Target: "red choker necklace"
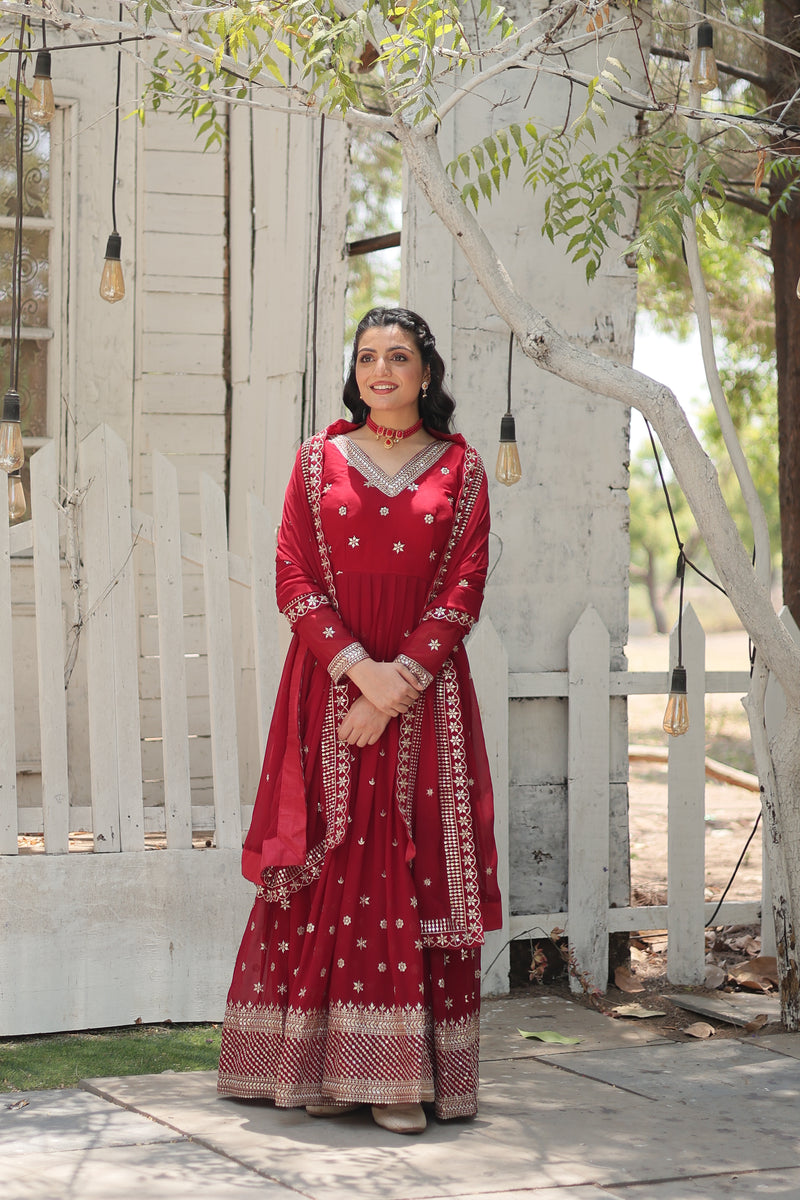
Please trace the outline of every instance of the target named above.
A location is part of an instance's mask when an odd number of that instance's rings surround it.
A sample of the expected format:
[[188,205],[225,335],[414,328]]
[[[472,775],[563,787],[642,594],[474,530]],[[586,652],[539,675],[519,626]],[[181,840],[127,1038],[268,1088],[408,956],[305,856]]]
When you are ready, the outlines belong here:
[[376,434],[376,440],[383,439],[386,448],[390,448],[417,432],[423,425],[422,417],[412,426],[404,430],[392,428],[377,424],[370,414],[366,420],[367,427]]

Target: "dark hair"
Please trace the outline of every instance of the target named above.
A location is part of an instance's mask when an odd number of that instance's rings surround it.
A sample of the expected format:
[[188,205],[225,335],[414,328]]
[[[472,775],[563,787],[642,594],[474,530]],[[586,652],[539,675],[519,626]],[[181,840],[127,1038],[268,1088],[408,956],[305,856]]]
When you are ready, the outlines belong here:
[[407,309],[378,307],[370,310],[362,318],[355,333],[349,370],[344,386],[343,401],[356,422],[365,422],[370,410],[360,396],[355,377],[358,348],[361,337],[367,329],[396,325],[412,336],[422,358],[423,364],[429,368],[430,374],[429,386],[425,392],[420,391],[419,402],[419,412],[427,429],[444,433],[451,431],[451,419],[456,403],[443,384],[445,369],[444,362],[435,347],[435,339],[426,321],[417,314]]

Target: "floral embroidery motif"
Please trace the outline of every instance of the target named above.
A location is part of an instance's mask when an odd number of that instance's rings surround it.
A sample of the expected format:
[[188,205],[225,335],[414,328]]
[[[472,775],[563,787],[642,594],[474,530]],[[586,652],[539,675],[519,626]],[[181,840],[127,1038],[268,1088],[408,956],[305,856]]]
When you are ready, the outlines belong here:
[[393,551],[398,555],[403,552],[405,548],[404,543],[399,541],[394,543],[393,547]]
[[432,524],[434,520],[433,514],[429,513],[425,515],[424,520],[426,524]]
[[349,546],[352,548],[357,548],[360,543],[360,539],[356,536],[352,536],[349,540]]
[[440,648],[440,643],[438,639],[431,639],[429,642],[429,649],[433,651],[438,651]]
[[334,637],[335,632],[333,627],[329,626],[324,629],[323,633],[325,638],[329,639]]
[[292,629],[300,618],[312,611],[324,606],[330,606],[330,602],[327,597],[321,594],[304,594],[294,599],[282,610],[283,614],[288,620]]
[[380,508],[379,513],[381,516],[385,516],[389,515],[389,508],[385,506]]
[[339,514],[343,516],[347,514],[347,509],[345,505],[341,505],[338,510]]
[[440,606],[424,613],[421,621],[434,620],[442,620],[463,626],[468,630],[474,625],[475,620],[470,614],[458,609]]

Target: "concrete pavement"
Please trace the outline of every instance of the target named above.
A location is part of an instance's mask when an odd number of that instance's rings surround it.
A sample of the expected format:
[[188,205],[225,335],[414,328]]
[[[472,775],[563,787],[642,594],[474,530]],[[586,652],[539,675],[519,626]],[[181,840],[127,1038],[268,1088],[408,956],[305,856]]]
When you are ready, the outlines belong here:
[[[301,1110],[278,1110],[266,1104],[217,1098],[214,1072],[89,1080],[74,1090],[0,1094],[0,1195],[6,1200],[208,1200],[255,1196],[270,1200],[445,1200],[489,1200],[719,1200],[744,1197],[796,1200],[800,1195],[800,1035],[780,1034],[678,1044],[664,1039],[644,1021],[615,1020],[545,992],[484,1003],[481,1108],[474,1122],[440,1124],[432,1120],[422,1137],[400,1137],[376,1128],[367,1111],[331,1120],[312,1120]],[[576,1045],[554,1046],[520,1038],[519,1029],[552,1030],[581,1039]]]

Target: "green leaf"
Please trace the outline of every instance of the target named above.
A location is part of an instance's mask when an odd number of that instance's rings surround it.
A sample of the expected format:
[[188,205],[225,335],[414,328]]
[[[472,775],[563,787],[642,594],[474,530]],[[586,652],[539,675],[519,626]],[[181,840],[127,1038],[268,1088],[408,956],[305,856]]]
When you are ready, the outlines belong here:
[[548,1044],[576,1044],[580,1043],[581,1039],[576,1037],[569,1037],[554,1031],[545,1030],[539,1031],[525,1031],[518,1028],[518,1032],[523,1038],[538,1040]]

